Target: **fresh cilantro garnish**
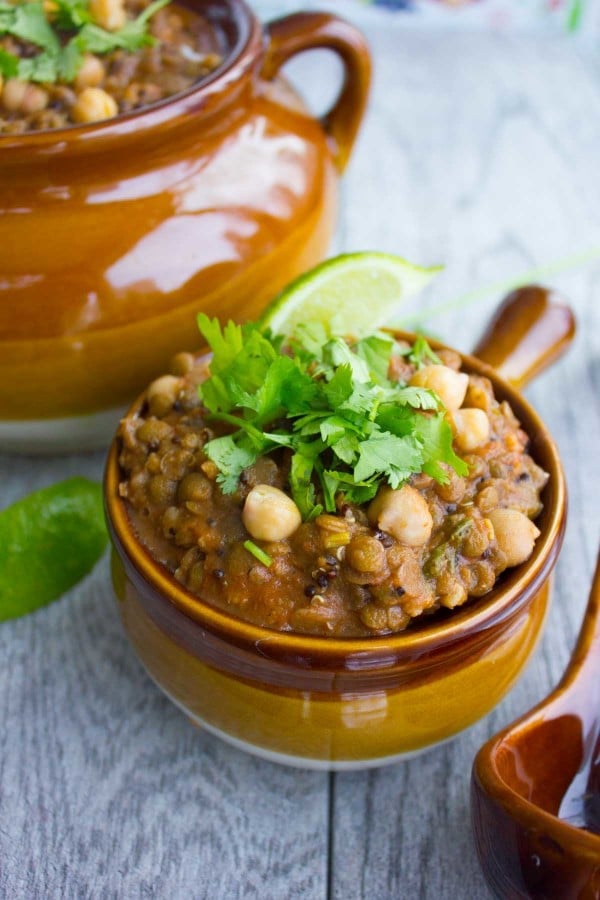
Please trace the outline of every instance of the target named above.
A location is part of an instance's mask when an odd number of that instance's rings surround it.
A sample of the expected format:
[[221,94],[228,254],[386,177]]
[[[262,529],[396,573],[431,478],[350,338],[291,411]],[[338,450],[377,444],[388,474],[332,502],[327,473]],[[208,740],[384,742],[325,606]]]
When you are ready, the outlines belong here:
[[87,0],[54,0],[55,8],[52,23],[47,19],[42,0],[31,0],[31,2],[12,3],[0,2],[0,36],[9,35],[40,48],[40,53],[22,58],[0,48],[0,75],[6,78],[18,77],[23,80],[41,83],[70,82],[74,80],[86,53],[106,54],[116,49],[133,52],[143,47],[155,44],[156,40],[148,31],[148,22],[157,11],[168,4],[171,0],[154,0],[136,19],[129,21],[118,31],[108,31],[95,24],[89,11]]
[[426,361],[437,364],[441,364],[441,360],[430,347],[423,335],[417,335],[416,339],[412,347],[404,351],[402,355],[405,355],[411,363],[419,369],[424,365]]
[[[397,489],[415,473],[425,472],[441,483],[448,482],[448,465],[463,476],[469,469],[452,449],[452,434],[441,399],[430,390],[391,382],[387,376],[392,355],[398,350],[392,337],[377,334],[353,343],[327,334],[321,326],[301,326],[286,345],[283,337],[261,332],[256,325],[237,326],[230,322],[222,329],[217,320],[200,313],[197,325],[213,351],[209,378],[199,386],[199,394],[212,419],[226,423],[233,431],[207,443],[204,450],[219,470],[218,480],[224,493],[234,493],[243,470],[254,463],[258,457],[285,446],[290,452],[289,482],[292,495],[305,521],[325,511],[335,512],[339,495],[349,502],[363,503],[373,498],[382,483]],[[439,361],[422,338],[412,348],[415,358]]]

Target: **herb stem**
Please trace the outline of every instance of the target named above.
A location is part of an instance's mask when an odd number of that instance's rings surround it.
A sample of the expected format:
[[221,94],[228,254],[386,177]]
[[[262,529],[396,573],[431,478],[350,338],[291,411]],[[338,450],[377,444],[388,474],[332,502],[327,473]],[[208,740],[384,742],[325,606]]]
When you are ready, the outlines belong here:
[[243,544],[244,548],[256,558],[260,562],[267,567],[272,566],[272,558],[264,551],[253,542],[250,540],[246,540]]

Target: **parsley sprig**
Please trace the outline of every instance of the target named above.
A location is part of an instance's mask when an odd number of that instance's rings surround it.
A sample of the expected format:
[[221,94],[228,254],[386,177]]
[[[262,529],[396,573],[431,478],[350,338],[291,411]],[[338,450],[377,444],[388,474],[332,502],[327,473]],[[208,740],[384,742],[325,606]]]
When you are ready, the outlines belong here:
[[41,83],[66,82],[73,81],[83,61],[84,53],[104,54],[116,49],[133,52],[143,47],[155,44],[156,40],[148,31],[148,22],[155,13],[171,0],[154,0],[135,20],[129,21],[120,29],[114,32],[108,31],[95,24],[88,9],[88,0],[54,0],[55,9],[51,23],[46,15],[42,0],[34,0],[30,2],[10,3],[0,1],[0,36],[9,35],[40,48],[40,52],[33,56],[22,58],[0,48],[0,74],[6,78],[18,77],[23,80]]
[[[289,478],[291,493],[305,521],[325,511],[335,512],[337,499],[361,504],[373,498],[382,483],[398,489],[413,473],[425,472],[441,483],[448,482],[447,465],[463,476],[469,469],[453,451],[451,430],[441,400],[433,391],[390,381],[387,376],[392,355],[399,352],[392,337],[381,332],[354,342],[330,334],[319,324],[299,326],[291,340],[262,331],[254,324],[239,326],[230,322],[222,329],[218,321],[199,314],[198,327],[213,352],[209,378],[198,387],[201,400],[212,418],[227,424],[233,431],[207,443],[204,450],[220,471],[217,479],[224,493],[235,493],[241,473],[260,457],[284,446],[291,454]],[[431,360],[434,355],[422,337],[414,353]]]

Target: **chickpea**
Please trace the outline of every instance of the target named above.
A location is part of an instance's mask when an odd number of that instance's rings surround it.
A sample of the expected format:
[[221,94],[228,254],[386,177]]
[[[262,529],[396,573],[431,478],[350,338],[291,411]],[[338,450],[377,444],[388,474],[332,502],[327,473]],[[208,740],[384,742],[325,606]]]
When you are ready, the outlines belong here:
[[533,550],[536,538],[540,535],[540,531],[528,517],[518,510],[499,508],[488,513],[488,517],[492,524],[499,549],[506,558],[506,565],[509,567],[518,565],[529,558]]
[[2,94],[2,104],[5,109],[10,112],[16,112],[20,110],[21,104],[28,86],[28,83],[15,78],[10,78],[4,84]]
[[181,385],[181,379],[175,376],[169,375],[165,375],[158,378],[149,385],[146,393],[149,409],[152,415],[159,416],[164,416],[171,410],[177,398]]
[[457,409],[452,414],[452,420],[455,442],[459,450],[466,452],[473,451],[488,441],[490,434],[490,423],[487,415],[483,410],[476,408]]
[[448,366],[435,364],[426,366],[414,373],[410,380],[410,385],[426,388],[435,392],[440,398],[445,407],[450,411],[458,410],[462,404],[467,390],[469,379],[465,373],[457,372]]
[[126,19],[126,14],[123,0],[90,0],[89,6],[89,10],[92,17],[97,24],[109,31],[117,31],[125,25]]
[[369,506],[368,515],[370,521],[377,524],[380,529],[389,533],[401,543],[408,546],[420,546],[426,543],[431,535],[433,524],[433,518],[424,497],[416,490],[405,484],[401,489],[382,488]]
[[48,92],[36,85],[28,85],[20,107],[22,113],[26,114],[32,114],[40,112],[48,106],[49,100]]
[[101,84],[105,77],[105,67],[101,60],[96,56],[92,54],[85,54],[82,64],[78,71],[74,81],[74,85],[78,92],[87,87],[96,87]]
[[301,524],[301,514],[294,501],[282,491],[270,485],[261,484],[252,488],[246,498],[242,513],[242,518],[244,525],[251,536],[259,540],[272,541],[284,540],[292,535]]
[[118,112],[118,107],[116,102],[113,97],[100,88],[94,87],[85,87],[78,96],[71,110],[71,114],[74,121],[81,124],[101,121],[116,116]]

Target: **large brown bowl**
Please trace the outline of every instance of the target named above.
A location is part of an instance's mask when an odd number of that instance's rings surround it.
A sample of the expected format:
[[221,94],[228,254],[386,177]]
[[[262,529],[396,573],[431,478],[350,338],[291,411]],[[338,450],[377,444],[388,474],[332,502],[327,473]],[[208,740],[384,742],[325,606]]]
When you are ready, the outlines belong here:
[[[370,63],[365,41],[355,28],[334,16],[313,12],[293,15],[262,27],[243,0],[181,0],[211,23],[223,63],[196,87],[155,105],[101,123],[0,138],[0,449],[39,450],[82,449],[109,440],[121,411],[178,350],[196,346],[195,314],[199,311],[239,319],[253,317],[283,285],[324,256],[334,226],[338,178],[348,159],[363,115],[369,87]],[[318,121],[277,73],[290,57],[317,47],[330,49],[341,57],[345,76],[340,96],[327,116]]]
[[[510,371],[513,382],[521,382],[557,354],[573,334],[573,319],[567,307],[550,303],[544,290],[531,288],[510,299],[479,348],[480,358],[463,356],[464,370],[491,378],[498,399],[508,400],[531,439],[531,454],[551,476],[543,494],[544,510],[537,523],[542,533],[528,562],[506,573],[491,594],[463,608],[393,636],[343,640],[280,632],[253,625],[214,607],[188,592],[143,548],[129,520],[126,504],[119,496],[119,441],[112,442],[105,475],[105,502],[113,549],[113,578],[122,620],[135,650],[153,679],[194,721],[236,745],[277,761],[304,766],[340,769],[382,764],[413,754],[454,735],[490,711],[514,683],[537,644],[549,599],[549,577],[561,544],[566,514],[565,482],[556,447],[543,422],[510,381],[482,360],[494,357],[497,365]],[[141,410],[143,395],[131,409]]]

